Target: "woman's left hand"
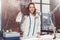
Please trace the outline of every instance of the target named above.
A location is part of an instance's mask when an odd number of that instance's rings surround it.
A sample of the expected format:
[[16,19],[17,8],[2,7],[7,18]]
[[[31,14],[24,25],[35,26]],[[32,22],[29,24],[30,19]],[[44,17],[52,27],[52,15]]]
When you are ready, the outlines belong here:
[[40,38],[40,32],[37,32],[37,36],[35,37]]

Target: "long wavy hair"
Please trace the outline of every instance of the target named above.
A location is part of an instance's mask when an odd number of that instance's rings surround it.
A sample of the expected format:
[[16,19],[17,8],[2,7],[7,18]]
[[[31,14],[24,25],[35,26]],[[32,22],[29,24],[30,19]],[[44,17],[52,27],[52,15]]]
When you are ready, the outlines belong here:
[[27,8],[26,9],[26,13],[29,17],[30,14],[29,7],[31,4],[33,5],[35,9],[33,13],[34,17],[36,15],[36,11],[35,4],[33,3],[29,3]]

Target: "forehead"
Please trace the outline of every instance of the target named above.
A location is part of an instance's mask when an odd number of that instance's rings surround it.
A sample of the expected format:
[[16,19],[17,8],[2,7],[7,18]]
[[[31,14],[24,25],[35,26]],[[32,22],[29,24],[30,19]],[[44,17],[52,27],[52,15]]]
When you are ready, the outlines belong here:
[[29,8],[30,7],[35,7],[35,5],[34,4],[30,4]]

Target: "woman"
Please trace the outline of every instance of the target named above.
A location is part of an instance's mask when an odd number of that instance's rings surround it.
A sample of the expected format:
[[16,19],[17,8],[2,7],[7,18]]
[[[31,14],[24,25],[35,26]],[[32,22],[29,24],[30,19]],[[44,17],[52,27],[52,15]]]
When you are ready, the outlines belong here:
[[40,17],[36,11],[35,4],[34,3],[30,3],[28,6],[26,12],[27,10],[27,16],[25,16],[25,19],[21,26],[23,31],[23,37],[26,38],[38,37],[40,34]]
[[40,17],[36,11],[35,4],[34,3],[30,3],[27,8],[26,11],[27,11],[27,15],[25,17],[24,15],[24,20],[22,24],[21,23],[21,28],[23,32],[23,38],[21,39],[33,38],[39,37],[40,35]]

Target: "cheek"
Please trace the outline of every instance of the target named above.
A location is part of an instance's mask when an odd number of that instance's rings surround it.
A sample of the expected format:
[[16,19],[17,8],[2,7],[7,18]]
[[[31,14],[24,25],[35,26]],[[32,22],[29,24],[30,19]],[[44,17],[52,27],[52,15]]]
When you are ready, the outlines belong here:
[[28,10],[33,11],[35,10],[35,8],[31,8]]
[[31,8],[29,8],[29,11],[31,11]]

